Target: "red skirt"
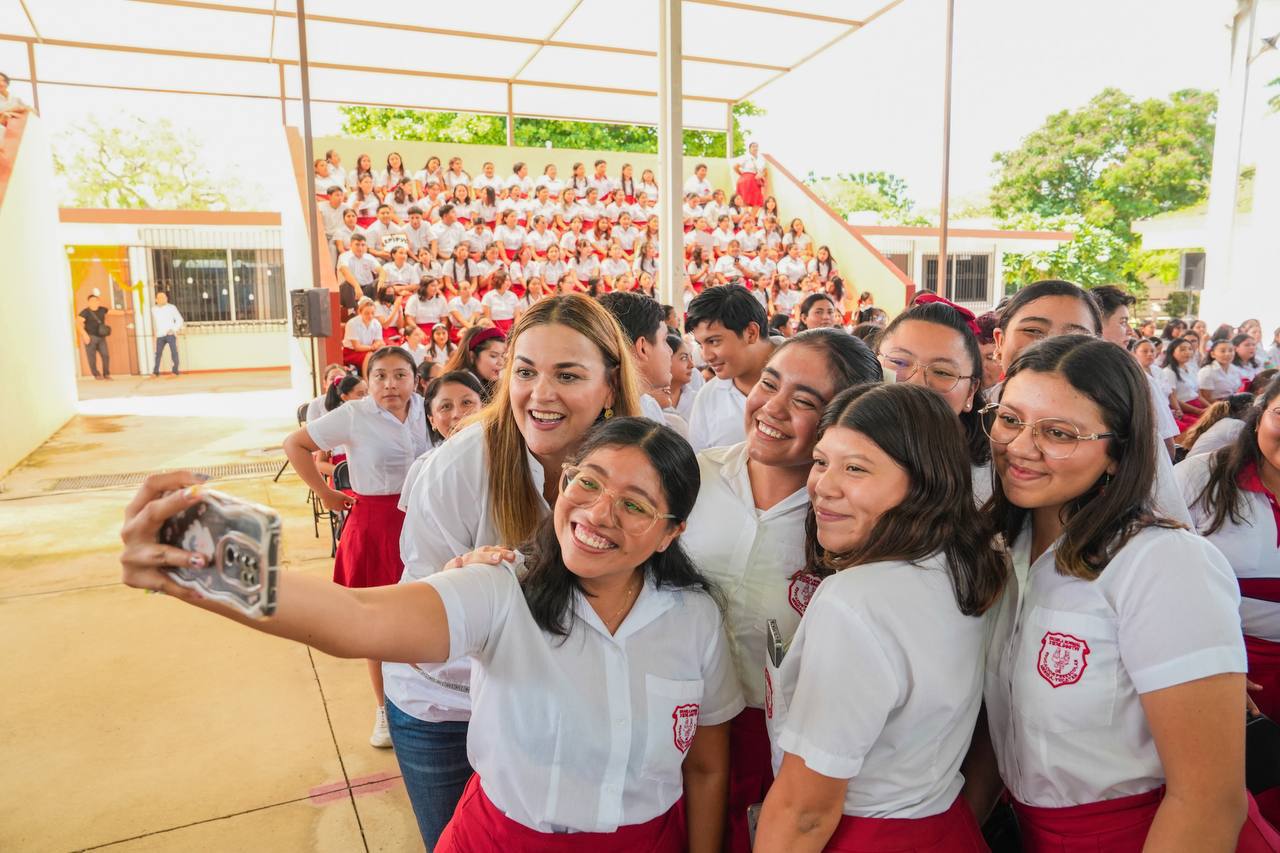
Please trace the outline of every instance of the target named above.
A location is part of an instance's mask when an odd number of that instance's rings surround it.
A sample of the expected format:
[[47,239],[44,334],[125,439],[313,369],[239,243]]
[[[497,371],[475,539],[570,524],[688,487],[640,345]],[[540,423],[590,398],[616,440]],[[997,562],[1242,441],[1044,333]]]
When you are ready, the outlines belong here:
[[405,515],[397,506],[400,494],[374,495],[357,494],[355,503],[349,512],[341,533],[334,566],[333,581],[346,587],[361,588],[396,584],[400,580],[404,567],[400,555],[399,541]]
[[1248,679],[1262,686],[1263,691],[1249,694],[1263,713],[1274,720],[1280,721],[1280,644],[1245,635],[1244,639],[1248,664]]
[[828,853],[985,853],[989,851],[970,808],[961,796],[957,798],[948,810],[933,816],[910,819],[843,816],[824,849]]
[[684,817],[680,802],[667,812],[645,823],[619,827],[614,833],[543,833],[524,826],[504,815],[483,792],[478,775],[471,775],[453,816],[433,849],[433,853],[492,853],[496,851],[519,851],[523,853],[596,853],[600,851],[645,851],[649,853],[683,853],[687,842]]
[[764,201],[761,185],[754,173],[744,173],[739,177],[736,187],[737,192],[741,197],[744,204],[754,207],[763,207]]
[[751,848],[747,817],[747,811],[750,806],[763,801],[774,779],[771,762],[771,748],[763,709],[747,708],[730,721],[730,753],[728,810],[723,849],[728,853],[750,853]]
[[493,322],[495,328],[502,332],[504,336],[509,336],[512,327],[514,323],[514,319],[494,319]]
[[[1109,853],[1141,853],[1164,792],[1164,787],[1141,794],[1071,807],[1049,808],[1026,806],[1015,799],[1011,802],[1017,815],[1024,853],[1093,853],[1100,850]],[[1260,816],[1254,797],[1248,795],[1248,814],[1237,844],[1237,853],[1260,853],[1280,850],[1280,835]]]
[[519,252],[519,249],[514,250],[507,248],[504,245],[503,251],[508,262],[511,262],[515,260]]
[[377,220],[376,216],[357,216],[357,225],[362,228],[367,228],[373,224]]
[[365,359],[370,355],[372,351],[359,351],[344,347],[342,349],[342,356],[343,364],[352,367],[362,372]]

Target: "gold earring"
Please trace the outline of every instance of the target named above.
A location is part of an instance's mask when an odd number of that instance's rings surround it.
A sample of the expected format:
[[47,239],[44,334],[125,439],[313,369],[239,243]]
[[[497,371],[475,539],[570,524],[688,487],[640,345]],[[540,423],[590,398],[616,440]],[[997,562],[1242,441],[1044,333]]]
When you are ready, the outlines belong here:
[[614,413],[612,407],[606,407],[604,411],[604,417],[606,420],[612,418]]

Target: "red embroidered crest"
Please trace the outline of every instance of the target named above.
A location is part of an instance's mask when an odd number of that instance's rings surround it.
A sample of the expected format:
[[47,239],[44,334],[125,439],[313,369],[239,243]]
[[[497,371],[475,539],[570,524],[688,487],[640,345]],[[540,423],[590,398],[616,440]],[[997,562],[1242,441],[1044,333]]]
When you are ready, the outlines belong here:
[[803,615],[814,592],[822,579],[810,572],[799,570],[791,578],[788,594],[789,603],[798,614]]
[[693,740],[698,724],[699,704],[693,703],[676,706],[672,716],[674,721],[673,728],[675,746],[683,753],[688,750]]
[[1087,656],[1090,652],[1087,642],[1072,635],[1049,631],[1042,638],[1037,667],[1039,675],[1054,688],[1077,683],[1081,678],[1087,666]]
[[773,719],[773,687],[771,677],[767,666],[764,671],[765,679],[765,693],[764,698],[766,715],[767,719]]

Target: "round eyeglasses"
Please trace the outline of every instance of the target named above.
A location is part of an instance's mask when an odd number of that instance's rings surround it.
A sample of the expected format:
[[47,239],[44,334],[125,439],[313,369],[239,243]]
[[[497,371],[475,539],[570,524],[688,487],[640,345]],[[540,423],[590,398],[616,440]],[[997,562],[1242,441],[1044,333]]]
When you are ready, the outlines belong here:
[[883,366],[894,373],[896,382],[903,383],[907,382],[919,372],[923,374],[925,385],[934,391],[943,394],[949,393],[963,380],[973,380],[973,375],[960,375],[955,369],[940,363],[923,364],[914,358],[898,355],[879,354],[878,358]]
[[1054,459],[1064,459],[1070,457],[1081,442],[1098,440],[1116,436],[1114,432],[1093,433],[1083,434],[1072,422],[1058,418],[1042,418],[1032,422],[1024,422],[1009,408],[994,402],[980,410],[984,430],[991,441],[1001,445],[1007,445],[1014,441],[1026,428],[1030,428],[1033,445],[1045,456]]
[[612,499],[615,519],[622,530],[629,535],[641,536],[649,532],[659,519],[674,519],[675,515],[660,513],[643,499],[621,495],[605,487],[600,478],[575,466],[567,464],[563,467],[560,495],[577,508],[587,508],[596,504],[603,495],[609,495]]

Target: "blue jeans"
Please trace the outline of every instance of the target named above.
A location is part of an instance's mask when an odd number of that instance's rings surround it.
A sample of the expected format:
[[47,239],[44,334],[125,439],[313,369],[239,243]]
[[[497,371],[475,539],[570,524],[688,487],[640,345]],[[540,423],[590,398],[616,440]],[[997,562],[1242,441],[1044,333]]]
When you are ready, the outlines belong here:
[[172,370],[176,376],[179,372],[179,361],[178,352],[176,344],[176,335],[170,334],[171,335],[160,336],[156,338],[155,361],[153,373],[157,375],[160,373],[161,361],[165,345],[169,347],[172,359]]
[[427,850],[434,848],[442,831],[452,816],[466,784],[473,772],[468,760],[466,746],[468,723],[459,721],[425,722],[401,711],[390,700],[385,705],[391,738],[404,783]]

